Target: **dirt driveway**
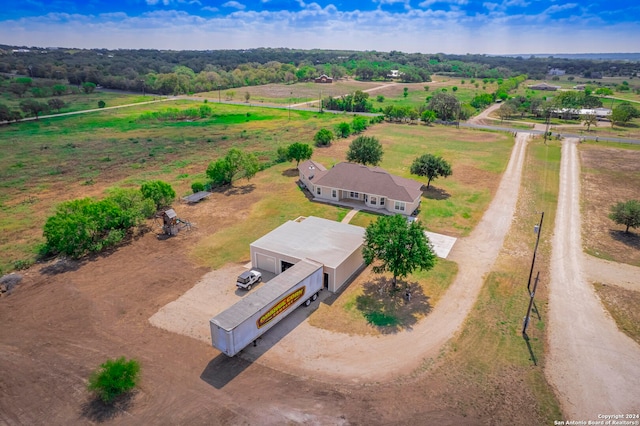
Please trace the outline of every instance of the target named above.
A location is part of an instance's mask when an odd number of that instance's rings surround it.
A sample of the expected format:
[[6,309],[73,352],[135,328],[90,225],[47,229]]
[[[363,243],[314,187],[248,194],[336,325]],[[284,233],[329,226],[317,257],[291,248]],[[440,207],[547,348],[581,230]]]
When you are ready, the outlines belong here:
[[579,164],[577,152],[578,139],[566,139],[562,147],[560,191],[553,240],[553,253],[551,263],[549,349],[550,355],[546,370],[547,375],[556,388],[567,420],[599,420],[599,415],[616,414],[640,414],[640,387],[637,382],[640,377],[640,347],[630,338],[618,330],[616,324],[602,306],[585,274],[585,257],[582,252],[581,235]]

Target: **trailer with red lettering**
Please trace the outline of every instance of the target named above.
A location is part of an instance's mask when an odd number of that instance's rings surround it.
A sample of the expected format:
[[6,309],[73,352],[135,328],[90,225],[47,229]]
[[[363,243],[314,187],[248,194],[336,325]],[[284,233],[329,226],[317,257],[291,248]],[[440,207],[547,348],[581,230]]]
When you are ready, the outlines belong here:
[[318,297],[319,293],[323,288],[323,265],[308,259],[303,259],[266,283],[258,289],[210,320],[212,345],[228,356],[232,357],[253,342],[283,319],[296,308],[303,304],[307,306]]

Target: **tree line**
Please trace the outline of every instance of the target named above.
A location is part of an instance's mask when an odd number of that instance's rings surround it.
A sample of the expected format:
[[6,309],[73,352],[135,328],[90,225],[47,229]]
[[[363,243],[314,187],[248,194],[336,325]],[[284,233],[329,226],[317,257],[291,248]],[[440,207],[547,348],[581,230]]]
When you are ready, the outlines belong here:
[[337,78],[348,76],[361,80],[390,80],[391,70],[399,70],[397,78],[404,82],[427,82],[434,73],[461,77],[507,79],[524,73],[535,79],[543,79],[551,68],[562,68],[569,74],[581,75],[588,79],[594,76],[633,76],[637,71],[637,63],[629,61],[600,61],[579,59],[529,57],[521,58],[480,55],[456,55],[365,51],[277,49],[266,48],[242,50],[178,51],[143,50],[69,49],[54,49],[32,48],[27,52],[13,52],[20,47],[0,45],[0,73],[15,73],[19,75],[57,80],[77,86],[88,81],[109,88],[142,92],[151,91],[162,94],[180,94],[271,83],[292,83],[310,80],[322,74]]

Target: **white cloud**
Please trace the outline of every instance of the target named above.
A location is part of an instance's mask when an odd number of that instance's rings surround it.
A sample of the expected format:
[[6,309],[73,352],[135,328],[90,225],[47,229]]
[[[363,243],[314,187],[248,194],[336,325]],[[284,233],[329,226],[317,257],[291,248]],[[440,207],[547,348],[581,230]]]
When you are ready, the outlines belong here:
[[566,10],[575,8],[579,5],[575,3],[567,3],[569,4],[559,5],[553,5],[546,9],[544,13],[547,14],[555,13]]
[[[469,16],[462,9],[442,10],[413,9],[398,14],[379,9],[367,11],[340,11],[333,4],[322,8],[315,3],[308,3],[303,10],[257,11],[238,9],[227,15],[205,18],[182,11],[159,9],[135,17],[122,13],[110,13],[97,16],[53,13],[37,17],[0,21],[0,40],[7,44],[42,46],[175,49],[238,49],[264,47],[314,48],[417,52],[434,53],[535,53],[635,51],[640,31],[635,23],[612,25],[602,21],[597,15],[585,15],[551,20],[546,14],[509,16],[499,9],[505,3],[484,3],[499,5],[488,13]],[[548,14],[560,10],[552,7]]]
[[209,6],[204,6],[206,7],[202,7],[202,11],[203,10],[211,12],[218,12],[219,10],[218,8]]
[[418,4],[419,7],[423,8],[427,8],[436,3],[441,3],[455,5],[464,5],[468,4],[468,0],[425,0]]
[[240,10],[244,10],[246,7],[245,5],[233,0],[222,4],[222,7],[233,8]]

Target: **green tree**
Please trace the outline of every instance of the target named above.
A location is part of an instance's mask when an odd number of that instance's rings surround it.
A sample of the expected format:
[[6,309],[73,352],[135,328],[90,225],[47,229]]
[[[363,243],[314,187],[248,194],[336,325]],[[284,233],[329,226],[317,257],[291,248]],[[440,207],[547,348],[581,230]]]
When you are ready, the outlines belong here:
[[434,122],[437,118],[435,112],[431,110],[424,110],[420,118],[423,122],[428,125]]
[[106,104],[105,101],[101,100],[99,100],[98,103],[98,107],[101,108],[105,108]]
[[353,133],[358,134],[362,132],[367,129],[369,123],[367,119],[365,117],[361,116],[354,116],[352,122],[351,126],[353,131]]
[[377,138],[366,136],[360,136],[352,141],[347,152],[347,161],[358,163],[365,165],[370,164],[376,166],[381,162],[383,154],[383,150],[381,145]]
[[111,403],[119,396],[127,393],[134,389],[138,384],[140,369],[140,364],[134,359],[127,361],[124,357],[116,359],[110,359],[101,365],[89,378],[87,387],[89,391],[94,392],[97,397],[106,403]]
[[346,122],[342,122],[337,125],[336,130],[336,135],[341,138],[345,138],[351,135],[352,129],[351,131],[351,126]]
[[369,265],[377,261],[373,268],[373,273],[382,273],[389,270],[393,275],[392,286],[395,290],[398,276],[403,278],[417,269],[430,270],[435,266],[436,257],[430,242],[426,236],[420,223],[416,221],[408,222],[404,216],[398,214],[393,216],[383,216],[368,226],[365,232],[365,240],[362,252],[365,263]]
[[86,82],[82,83],[82,90],[87,94],[93,93],[97,87],[95,83],[91,82]]
[[144,198],[152,201],[157,209],[169,206],[175,200],[176,194],[171,185],[163,181],[156,180],[143,183],[141,186],[140,190]]
[[434,111],[437,117],[446,121],[451,121],[455,119],[461,104],[455,97],[455,96],[440,92],[436,92],[430,99],[427,105],[427,109]]
[[33,99],[26,99],[20,103],[20,109],[24,112],[33,116],[37,119],[41,113],[48,111],[48,105],[44,103],[39,102]]
[[405,98],[409,97],[408,96],[409,89],[406,87],[403,88],[403,89],[403,97]]
[[597,127],[597,118],[596,114],[584,114],[580,117],[583,123],[587,128],[587,132],[589,132],[592,125]]
[[257,157],[251,153],[246,153],[237,148],[231,148],[224,157],[217,160],[209,164],[206,173],[209,178],[217,185],[232,185],[233,181],[243,177],[249,180],[258,172],[260,166]]
[[9,122],[12,118],[12,113],[10,109],[6,105],[0,104],[0,122],[5,121]]
[[68,89],[66,85],[61,84],[57,84],[52,87],[52,91],[55,96],[59,96],[64,95],[67,93]]
[[334,137],[334,135],[330,130],[326,129],[321,129],[315,134],[314,139],[314,141],[317,147],[318,146],[329,146]]
[[432,180],[437,178],[450,176],[452,173],[451,165],[441,157],[430,154],[425,154],[415,159],[411,166],[410,171],[412,174],[429,178],[428,179],[427,188],[429,188]]
[[640,117],[640,111],[631,104],[627,102],[623,102],[614,108],[610,117],[612,123],[619,125],[627,123],[633,119]]
[[287,150],[287,160],[290,161],[296,160],[296,168],[298,167],[301,160],[305,160],[310,159],[313,153],[313,149],[309,144],[296,143],[290,144]]
[[631,200],[624,202],[620,202],[615,205],[611,206],[611,213],[609,214],[609,218],[618,224],[626,226],[625,233],[629,233],[629,228],[635,228],[640,227],[640,201],[636,200]]
[[251,96],[250,92],[246,91],[248,92],[245,92],[244,99],[245,97],[245,102],[248,103],[251,97]]
[[61,99],[59,98],[52,98],[47,101],[48,106],[52,109],[56,109],[59,113],[61,109],[65,106],[65,102]]

